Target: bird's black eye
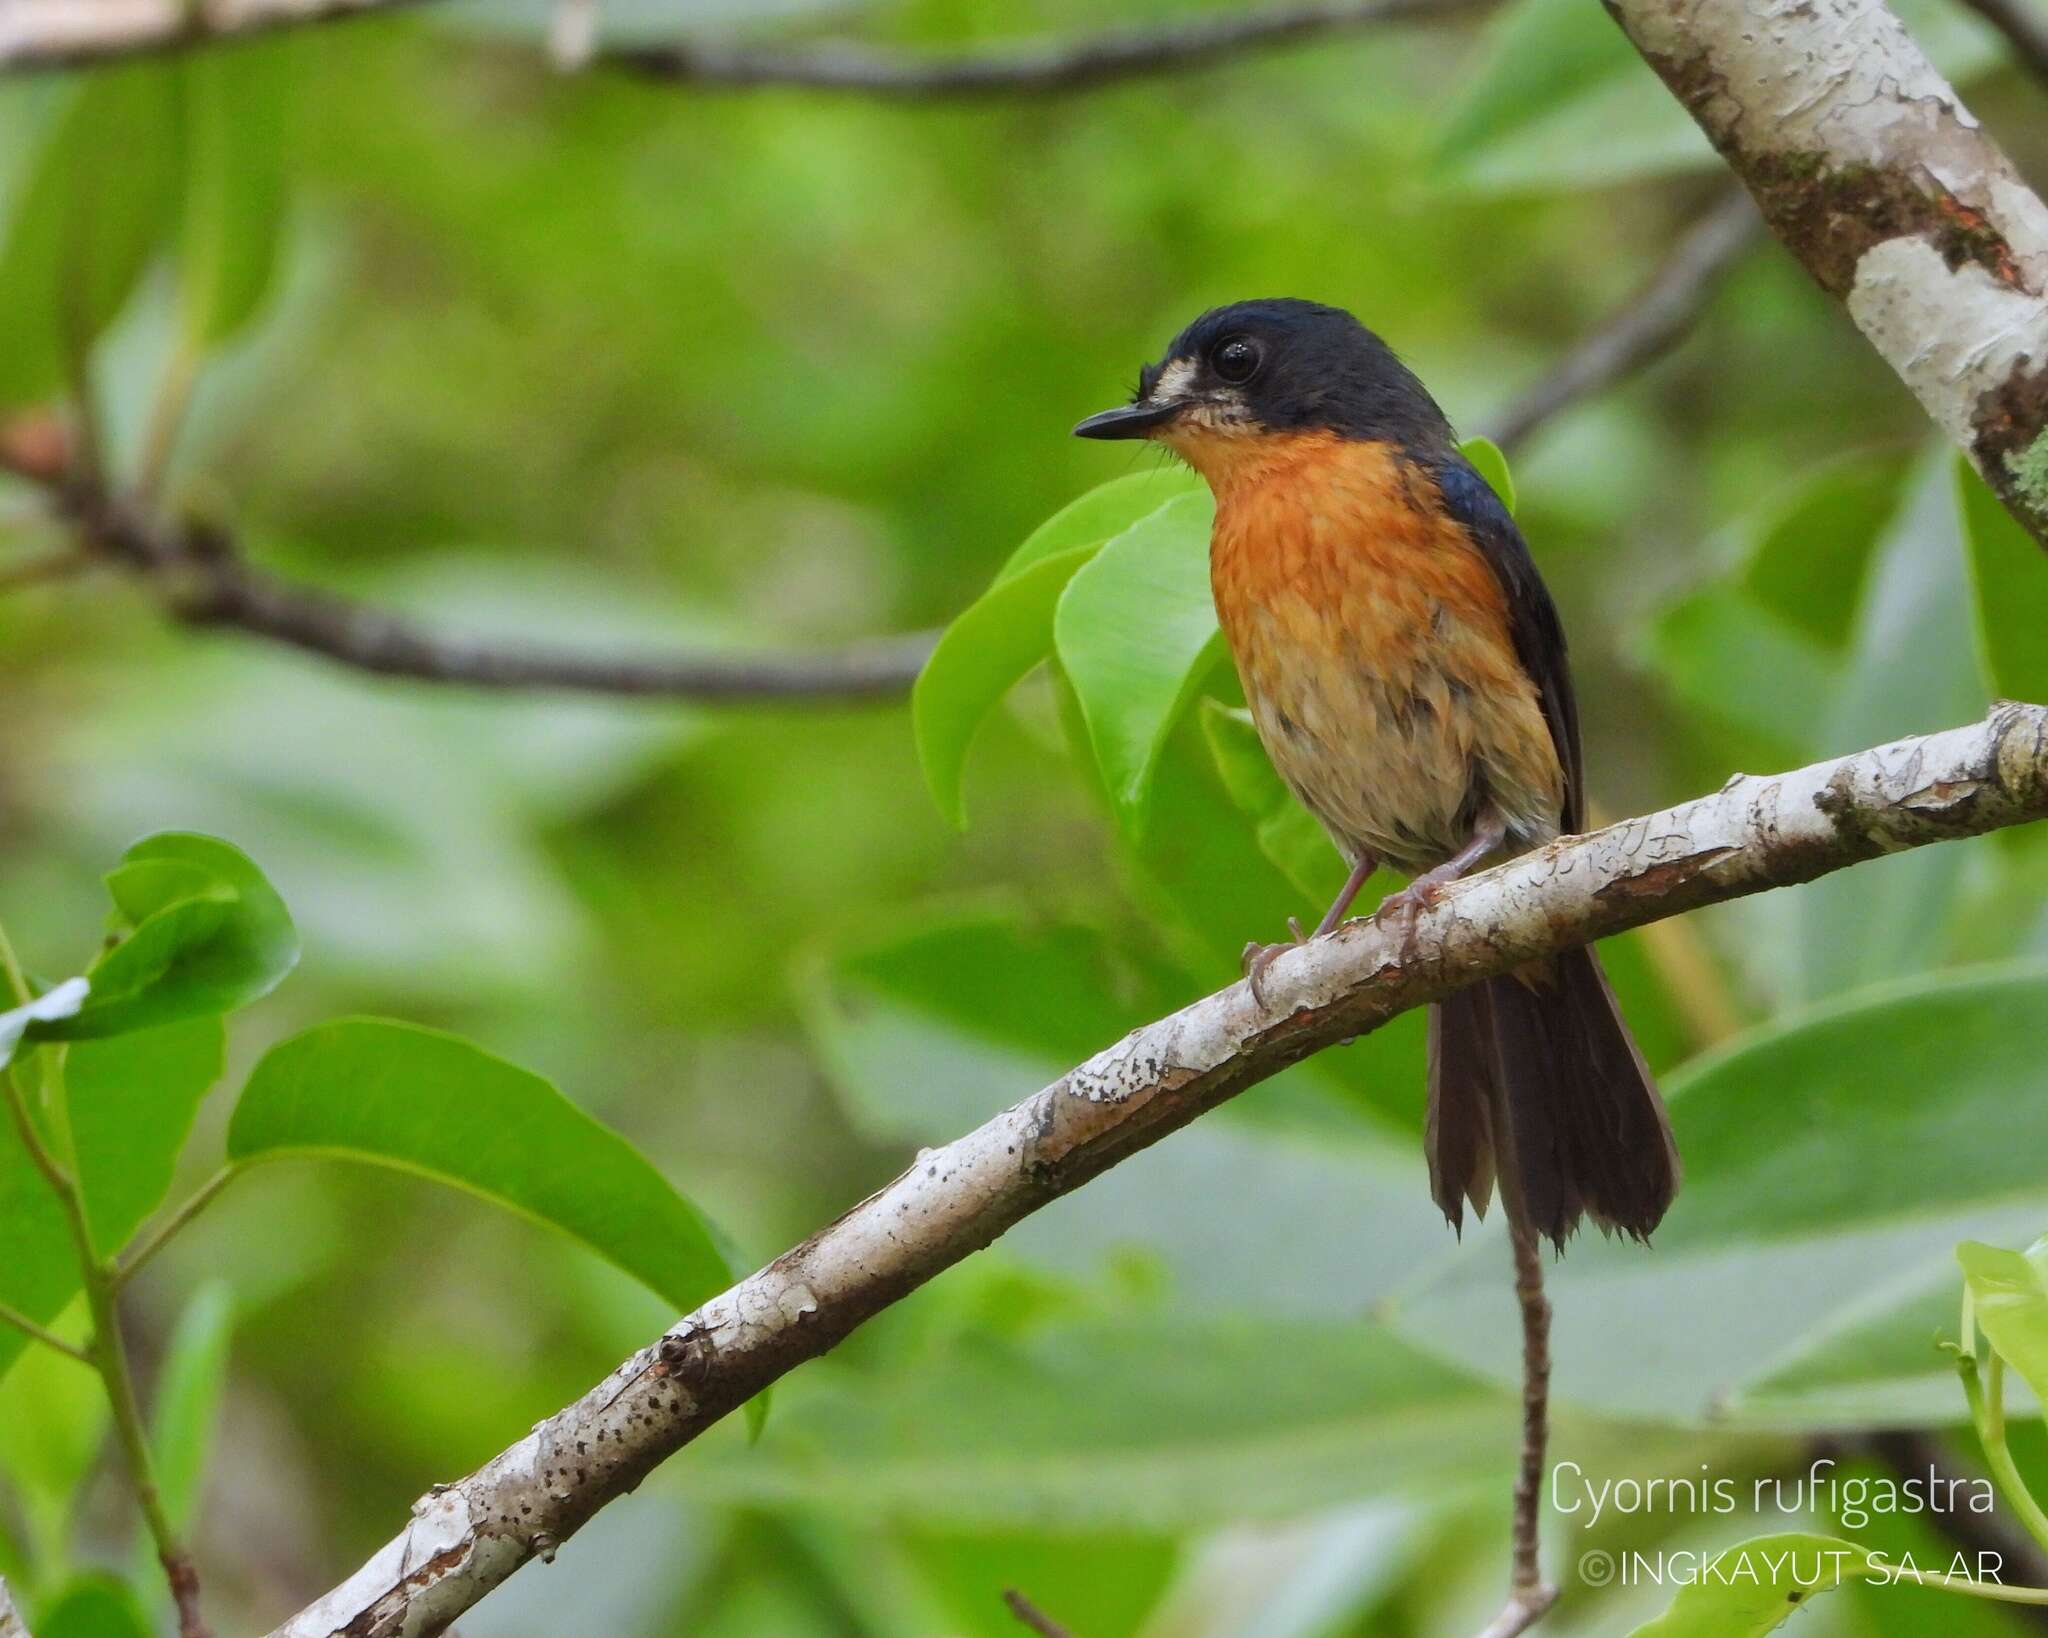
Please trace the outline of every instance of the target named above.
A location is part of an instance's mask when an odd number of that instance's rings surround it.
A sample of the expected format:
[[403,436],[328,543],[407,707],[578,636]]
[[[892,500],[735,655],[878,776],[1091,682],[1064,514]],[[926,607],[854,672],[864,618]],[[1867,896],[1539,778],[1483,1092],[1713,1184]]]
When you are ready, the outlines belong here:
[[1214,350],[1211,361],[1214,372],[1223,381],[1230,384],[1241,384],[1249,380],[1261,364],[1262,354],[1258,344],[1248,337],[1235,336],[1224,339]]

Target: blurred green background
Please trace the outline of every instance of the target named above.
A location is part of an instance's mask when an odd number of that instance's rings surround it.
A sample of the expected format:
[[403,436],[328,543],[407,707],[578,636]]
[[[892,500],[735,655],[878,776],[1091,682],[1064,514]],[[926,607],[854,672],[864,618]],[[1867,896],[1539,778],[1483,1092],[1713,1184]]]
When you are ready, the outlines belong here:
[[[263,564],[463,630],[622,651],[661,644],[799,649],[942,624],[975,598],[1028,530],[1080,491],[1150,459],[1067,437],[1203,306],[1255,294],[1311,295],[1357,310],[1476,432],[1644,276],[1726,179],[1596,7],[1518,0],[1441,26],[1398,26],[1084,95],[925,108],[796,91],[725,93],[545,68],[535,6],[472,4],[278,37],[209,59],[244,113],[231,138],[277,156],[278,265],[251,323],[208,362],[167,482],[172,503],[227,520]],[[451,691],[371,679],[242,637],[172,628],[141,585],[112,573],[0,592],[0,913],[38,971],[75,971],[101,922],[99,874],[143,831],[196,827],[248,849],[291,904],[307,946],[299,975],[234,1026],[229,1084],[279,1036],[339,1013],[377,1013],[458,1030],[548,1077],[641,1148],[757,1262],[1123,1030],[1233,977],[1235,947],[1306,907],[1221,787],[1199,713],[1174,734],[1145,838],[1122,836],[1064,745],[1053,691],[1031,682],[975,745],[960,835],[925,794],[907,704],[734,709]],[[1418,1018],[1291,1074],[1055,1206],[786,1383],[758,1446],[724,1428],[459,1623],[462,1634],[1007,1634],[1012,1584],[1087,1638],[1274,1638],[1471,1631],[1499,1602],[1513,1443],[1514,1317],[1498,1224],[1455,1240],[1427,1202]],[[1558,1455],[1592,1477],[1790,1474],[1872,1426],[1953,1428],[1963,1404],[1931,1334],[1954,1326],[1957,1238],[2023,1244],[2048,1227],[2048,838],[2016,834],[1891,860],[1608,947],[1631,1013],[1673,1093],[1689,1183],[1654,1252],[1583,1239],[1556,1270]],[[1992,558],[1913,402],[1788,257],[1760,242],[1672,356],[1514,451],[1521,519],[1572,631],[1596,810],[1613,816],[1977,714],[1994,693],[2048,695],[2048,637],[1993,640],[2000,598],[1969,572]],[[672,1319],[665,1305],[589,1254],[463,1196],[373,1170],[290,1164],[240,1183],[138,1282],[127,1305],[145,1376],[196,1289],[218,1275],[236,1300],[231,1366],[196,1545],[221,1630],[262,1630],[354,1568],[431,1482],[466,1472]],[[62,1361],[30,1356],[0,1382],[0,1569],[44,1591],[84,1564],[129,1562],[129,1520],[92,1400]],[[1101,25],[1100,7],[865,6],[606,6],[617,34],[839,31],[934,51]],[[1581,1586],[1579,1552],[1725,1540],[1787,1521],[1665,1511],[1549,1524],[1560,1633],[1623,1632],[1665,1601],[1657,1588]],[[93,363],[112,448],[133,460],[177,330],[177,269],[165,258],[125,306]],[[1906,10],[2024,169],[2048,175],[2040,96],[1957,7]],[[2025,1631],[2020,1614],[1906,1589],[1856,1589],[1800,1618],[1812,1634]],[[0,211],[17,210],[75,76],[0,85]],[[0,572],[49,538],[34,494],[11,487]],[[180,1178],[212,1168],[226,1096],[204,1109]],[[1859,1539],[1930,1544],[1927,1521],[1884,1518]]]

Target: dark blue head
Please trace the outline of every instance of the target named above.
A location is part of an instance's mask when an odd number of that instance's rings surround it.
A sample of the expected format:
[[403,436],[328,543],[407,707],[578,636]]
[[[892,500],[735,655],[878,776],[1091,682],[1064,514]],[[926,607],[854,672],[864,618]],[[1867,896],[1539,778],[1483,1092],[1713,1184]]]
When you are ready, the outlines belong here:
[[1380,338],[1343,309],[1297,299],[1271,298],[1236,303],[1204,313],[1177,336],[1159,362],[1144,367],[1131,406],[1090,417],[1075,428],[1076,435],[1094,438],[1157,438],[1175,446],[1222,436],[1325,431],[1347,438],[1392,441],[1419,455],[1448,447],[1454,437],[1443,414],[1420,382]]

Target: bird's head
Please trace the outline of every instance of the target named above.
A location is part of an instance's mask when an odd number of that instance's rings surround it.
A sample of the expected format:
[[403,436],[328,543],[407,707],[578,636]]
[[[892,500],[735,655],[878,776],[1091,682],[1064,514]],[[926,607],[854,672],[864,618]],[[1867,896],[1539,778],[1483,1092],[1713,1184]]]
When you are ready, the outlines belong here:
[[1211,310],[1183,329],[1158,362],[1144,367],[1130,405],[1090,416],[1073,429],[1088,439],[1156,439],[1210,477],[1252,451],[1254,440],[1320,433],[1342,438],[1394,442],[1417,454],[1442,448],[1453,438],[1448,423],[1421,383],[1382,340],[1344,309],[1296,299],[1274,298],[1241,302]]

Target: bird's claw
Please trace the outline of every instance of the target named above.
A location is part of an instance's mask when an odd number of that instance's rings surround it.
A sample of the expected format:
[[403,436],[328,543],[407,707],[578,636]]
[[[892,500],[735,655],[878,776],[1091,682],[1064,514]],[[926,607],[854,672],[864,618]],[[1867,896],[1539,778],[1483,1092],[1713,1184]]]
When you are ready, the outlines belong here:
[[1374,912],[1372,919],[1378,923],[1392,911],[1400,928],[1399,960],[1404,966],[1415,957],[1418,921],[1424,910],[1434,907],[1442,896],[1446,879],[1437,879],[1433,871],[1414,879],[1407,887],[1387,896]]
[[1241,954],[1241,966],[1253,999],[1262,1009],[1267,1004],[1262,987],[1265,970],[1276,957],[1287,950],[1299,947],[1307,942],[1297,917],[1289,916],[1287,925],[1292,936],[1290,941],[1267,944],[1249,941]]

